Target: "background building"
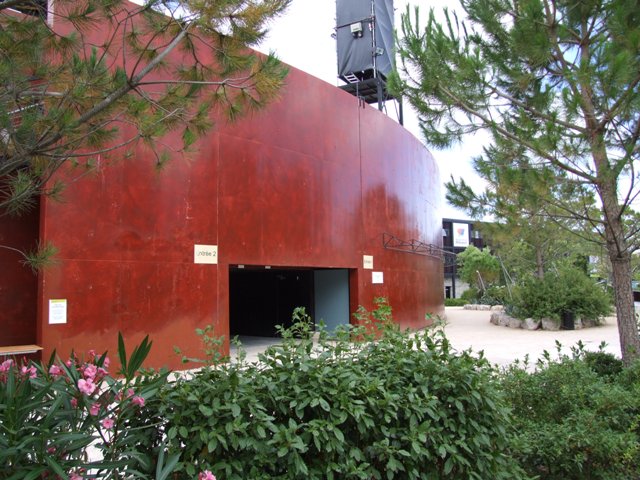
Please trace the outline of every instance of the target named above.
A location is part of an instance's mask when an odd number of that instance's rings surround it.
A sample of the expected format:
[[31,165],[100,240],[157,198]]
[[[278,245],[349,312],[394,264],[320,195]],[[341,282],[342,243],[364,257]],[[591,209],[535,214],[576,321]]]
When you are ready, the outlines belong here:
[[[465,250],[469,245],[473,245],[480,249],[484,248],[485,244],[482,238],[480,230],[474,226],[474,222],[467,220],[442,219],[442,243],[444,251],[456,255]],[[460,298],[463,292],[469,288],[468,284],[461,281],[457,273],[457,264],[453,255],[445,255],[444,278],[444,290],[445,298]]]

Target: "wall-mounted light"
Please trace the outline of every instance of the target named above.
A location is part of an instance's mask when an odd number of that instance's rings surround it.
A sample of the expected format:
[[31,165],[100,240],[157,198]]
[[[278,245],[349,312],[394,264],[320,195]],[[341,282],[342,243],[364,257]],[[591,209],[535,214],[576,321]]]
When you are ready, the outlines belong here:
[[363,31],[362,22],[357,22],[350,25],[350,29],[351,33],[354,38],[361,38],[363,35]]

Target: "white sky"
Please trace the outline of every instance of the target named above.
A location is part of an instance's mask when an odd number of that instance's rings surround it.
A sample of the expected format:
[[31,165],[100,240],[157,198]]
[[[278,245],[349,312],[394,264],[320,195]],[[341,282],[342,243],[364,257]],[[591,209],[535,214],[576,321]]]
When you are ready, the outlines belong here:
[[[337,79],[337,65],[336,42],[331,35],[334,31],[335,23],[335,0],[294,0],[286,14],[271,24],[269,36],[259,49],[263,51],[274,51],[282,61],[317,77],[333,85],[342,83]],[[482,143],[481,137],[469,137],[463,144],[448,150],[431,150],[438,164],[443,184],[453,175],[456,179],[462,176],[475,190],[484,189],[484,183],[475,173],[471,166],[471,158],[481,153]],[[458,6],[457,0],[394,0],[397,23],[400,13],[404,12],[407,4],[420,6],[421,16],[425,19],[430,6],[439,11],[445,6],[451,9]],[[404,126],[421,140],[416,118],[409,105],[404,103]],[[459,219],[468,218],[465,213],[448,205],[444,197],[445,190],[443,186],[442,217]],[[398,118],[391,101],[387,107],[392,118]]]

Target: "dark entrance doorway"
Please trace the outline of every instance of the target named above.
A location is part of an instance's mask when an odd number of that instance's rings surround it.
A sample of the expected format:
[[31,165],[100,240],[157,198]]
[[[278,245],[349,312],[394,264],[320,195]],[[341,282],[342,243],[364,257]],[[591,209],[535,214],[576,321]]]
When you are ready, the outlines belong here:
[[314,317],[313,290],[313,270],[295,269],[266,269],[262,267],[255,268],[230,268],[230,336],[244,335],[270,337],[277,336],[276,325],[287,327],[292,324],[292,312],[297,307],[304,307],[307,313]]
[[304,307],[316,324],[323,322],[327,330],[331,332],[340,325],[349,324],[349,269],[275,268],[268,269],[263,267],[230,267],[229,292],[229,315],[231,336],[277,337],[276,325],[287,327],[292,324],[292,313],[296,307]]

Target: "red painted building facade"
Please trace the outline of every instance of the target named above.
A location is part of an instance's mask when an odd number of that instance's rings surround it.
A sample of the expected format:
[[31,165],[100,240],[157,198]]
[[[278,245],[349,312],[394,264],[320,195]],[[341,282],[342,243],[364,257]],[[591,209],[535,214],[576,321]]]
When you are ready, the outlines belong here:
[[[354,96],[293,68],[280,99],[262,111],[230,125],[221,124],[197,145],[197,153],[188,159],[174,158],[163,171],[156,171],[151,153],[140,148],[134,158],[99,168],[97,173],[67,184],[62,200],[42,198],[38,212],[16,220],[3,219],[0,228],[0,244],[29,249],[37,242],[50,242],[58,248],[57,262],[36,276],[19,263],[19,254],[1,249],[0,346],[33,342],[43,347],[43,359],[55,349],[62,356],[73,350],[115,351],[118,332],[122,332],[130,346],[148,334],[154,343],[148,365],[180,368],[180,360],[172,348],[177,345],[188,356],[199,356],[202,348],[194,329],[212,324],[217,335],[263,334],[292,316],[288,307],[299,302],[318,318],[325,302],[333,303],[331,290],[336,286],[345,301],[336,300],[336,308],[343,310],[339,323],[348,323],[359,304],[371,310],[374,297],[387,297],[393,309],[394,319],[406,328],[426,326],[425,314],[443,311],[443,264],[439,258],[386,249],[383,245],[383,233],[436,245],[442,244],[442,221],[439,213],[440,179],[434,159],[421,143],[400,125],[370,106],[362,107]],[[50,300],[66,300],[66,323],[50,324]],[[196,244],[217,252],[217,263],[197,263]]]

